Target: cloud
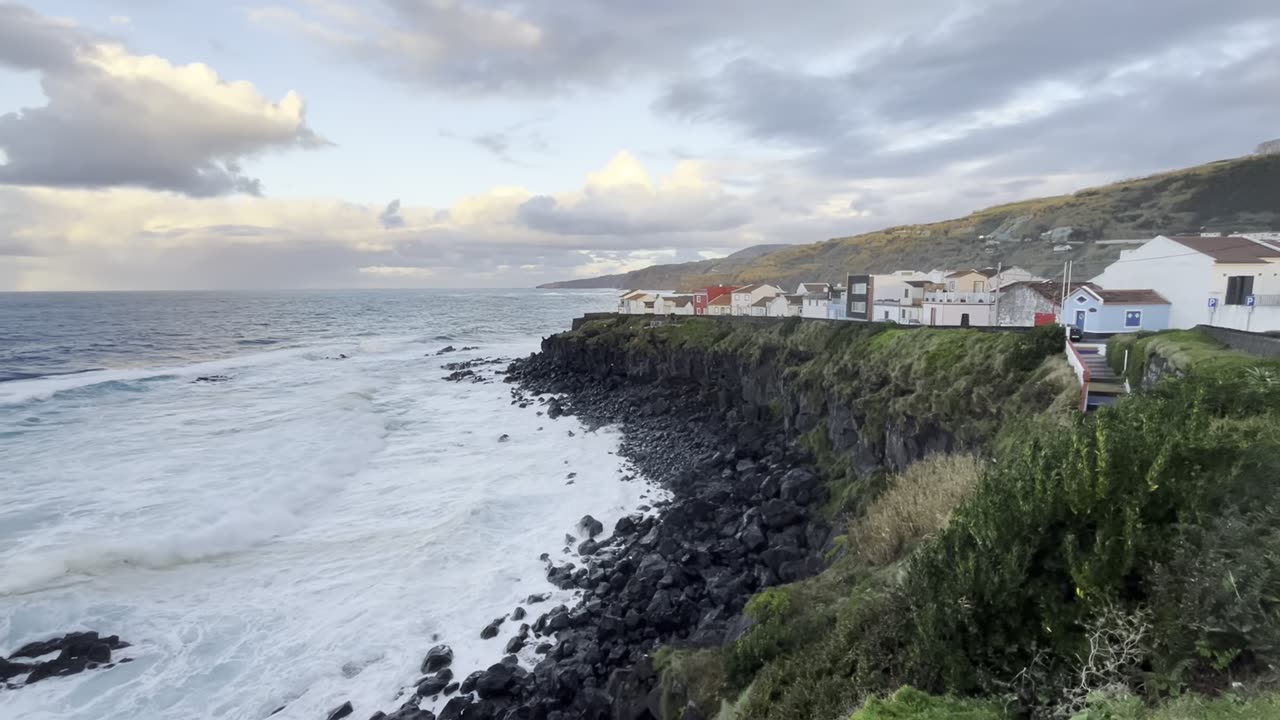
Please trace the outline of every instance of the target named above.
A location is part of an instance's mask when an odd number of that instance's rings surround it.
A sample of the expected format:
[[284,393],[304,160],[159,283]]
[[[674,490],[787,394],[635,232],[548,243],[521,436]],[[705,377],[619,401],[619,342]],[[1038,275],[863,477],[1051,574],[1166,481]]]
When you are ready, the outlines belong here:
[[403,227],[405,223],[404,217],[400,215],[400,210],[401,204],[399,199],[395,199],[390,202],[378,216],[378,221],[384,229],[393,229]]
[[641,81],[683,68],[705,55],[734,55],[749,49],[761,52],[804,52],[856,48],[874,42],[879,33],[910,27],[912,22],[948,16],[957,0],[910,0],[870,7],[860,3],[826,1],[813,11],[798,12],[781,9],[774,0],[707,0],[703,2],[632,3],[615,0],[558,0],[554,2],[503,4],[481,0],[381,0],[359,4],[346,0],[309,0],[296,7],[270,6],[251,11],[250,17],[263,26],[294,32],[401,81],[469,93],[530,95]]
[[108,22],[112,25],[119,26],[127,26],[132,24],[132,20],[129,16],[123,15],[112,15],[108,18]]
[[745,199],[725,193],[708,169],[692,162],[681,163],[667,176],[655,181],[632,154],[623,152],[588,177],[579,189],[538,195],[524,188],[504,187],[461,199],[446,209],[406,205],[395,199],[385,205],[363,205],[329,199],[275,199],[249,196],[193,197],[135,189],[100,191],[35,188],[0,188],[0,270],[8,289],[80,289],[268,287],[350,287],[415,285],[474,286],[530,285],[585,272],[582,268],[615,267],[669,258],[694,258],[703,247],[740,247],[754,240],[741,233],[750,216]]
[[160,57],[133,55],[121,45],[101,39],[65,21],[47,18],[18,5],[0,5],[0,66],[39,72],[47,105],[0,114],[0,184],[85,188],[133,186],[206,197],[231,193],[261,194],[261,181],[246,174],[241,163],[267,151],[322,147],[328,143],[307,126],[304,101],[292,91],[276,102],[268,101],[250,82],[225,82],[212,68],[199,63],[177,66]]
[[1210,5],[1196,0],[1170,0],[1155,13],[1145,5],[1104,0],[1011,0],[969,3],[969,10],[931,28],[925,26],[852,56],[837,70],[740,57],[717,70],[672,81],[653,106],[666,117],[733,127],[744,137],[801,150],[806,167],[830,177],[918,177],[920,182],[953,167],[998,185],[1012,175],[1040,172],[1131,174],[1244,153],[1251,139],[1266,136],[1280,104],[1276,35],[1280,30],[1280,6],[1269,0],[1228,0]]

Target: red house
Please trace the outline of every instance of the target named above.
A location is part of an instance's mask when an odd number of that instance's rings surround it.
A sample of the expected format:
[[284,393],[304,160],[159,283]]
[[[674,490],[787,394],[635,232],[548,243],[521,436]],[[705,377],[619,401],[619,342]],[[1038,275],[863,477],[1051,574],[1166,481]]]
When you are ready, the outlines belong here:
[[708,307],[709,303],[717,298],[731,293],[735,286],[713,286],[694,291],[694,315],[704,315],[708,314]]

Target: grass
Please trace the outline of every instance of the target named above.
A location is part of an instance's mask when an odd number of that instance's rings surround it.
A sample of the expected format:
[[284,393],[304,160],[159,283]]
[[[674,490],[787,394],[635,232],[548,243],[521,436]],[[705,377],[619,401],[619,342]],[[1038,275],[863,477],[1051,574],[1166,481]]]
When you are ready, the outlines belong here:
[[850,546],[858,559],[870,566],[882,566],[901,558],[911,546],[945,527],[952,513],[974,490],[983,471],[983,463],[973,455],[950,455],[936,454],[915,463],[889,481],[888,488],[873,501],[866,513],[851,522],[848,535]]
[[872,698],[867,700],[863,707],[851,716],[849,720],[1005,720],[1006,715],[998,703],[948,697],[936,697],[905,686],[887,698]]

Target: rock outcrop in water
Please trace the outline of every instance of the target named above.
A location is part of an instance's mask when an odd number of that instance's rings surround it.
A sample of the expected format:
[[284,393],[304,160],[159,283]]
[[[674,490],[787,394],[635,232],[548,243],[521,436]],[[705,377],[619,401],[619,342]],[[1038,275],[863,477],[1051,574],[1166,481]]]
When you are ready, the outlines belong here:
[[[118,636],[100,637],[98,632],[71,632],[61,637],[24,645],[6,659],[0,659],[0,682],[10,689],[32,684],[48,678],[72,675],[88,670],[113,667],[117,662],[130,662],[131,658],[123,658],[113,662],[113,651],[130,647],[129,643],[120,640]],[[45,660],[37,659],[56,653],[56,657]]]

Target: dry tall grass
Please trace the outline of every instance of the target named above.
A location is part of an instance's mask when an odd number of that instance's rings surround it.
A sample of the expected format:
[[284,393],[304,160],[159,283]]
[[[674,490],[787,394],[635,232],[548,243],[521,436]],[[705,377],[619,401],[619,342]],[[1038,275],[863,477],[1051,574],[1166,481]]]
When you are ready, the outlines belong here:
[[888,488],[874,501],[865,514],[852,522],[849,531],[849,541],[852,552],[863,561],[871,565],[885,565],[899,558],[915,542],[945,527],[953,510],[972,493],[982,472],[982,461],[971,455],[955,455],[935,454],[915,463],[892,479]]

